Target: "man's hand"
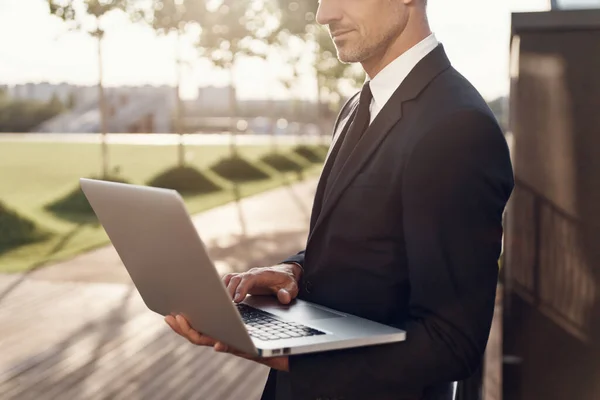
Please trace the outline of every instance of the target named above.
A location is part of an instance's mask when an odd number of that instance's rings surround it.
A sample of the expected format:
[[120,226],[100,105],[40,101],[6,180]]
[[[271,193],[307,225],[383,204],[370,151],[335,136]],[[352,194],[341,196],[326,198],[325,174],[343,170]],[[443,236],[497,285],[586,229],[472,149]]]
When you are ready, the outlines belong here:
[[298,294],[298,284],[303,270],[296,264],[281,264],[276,266],[250,269],[248,272],[228,274],[222,278],[228,291],[233,300],[238,303],[244,300],[248,294],[255,295],[276,295],[282,304],[289,304]]
[[237,356],[243,358],[260,363],[274,369],[289,372],[289,366],[288,357],[260,358],[245,354],[234,349],[221,342],[215,340],[192,329],[187,320],[181,315],[174,316],[170,315],[165,317],[165,320],[170,327],[177,333],[192,343],[201,346],[211,346],[218,352],[226,352]]
[[[231,297],[238,303],[244,300],[247,295],[276,295],[281,303],[288,304],[298,295],[298,282],[301,276],[302,270],[300,266],[295,264],[281,264],[276,266],[260,268],[254,268],[244,273],[228,274],[222,278]],[[192,329],[187,320],[181,315],[170,315],[165,317],[165,322],[178,334],[194,344],[201,346],[210,346],[219,352],[225,352],[260,363],[275,369],[283,371],[289,371],[288,357],[260,358],[245,354],[229,347],[225,344]]]

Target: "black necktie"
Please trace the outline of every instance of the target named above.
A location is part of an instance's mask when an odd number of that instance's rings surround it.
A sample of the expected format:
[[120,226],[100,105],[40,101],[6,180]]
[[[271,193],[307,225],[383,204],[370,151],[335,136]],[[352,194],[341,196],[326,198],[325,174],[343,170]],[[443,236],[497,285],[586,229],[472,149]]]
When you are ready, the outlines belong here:
[[369,82],[366,82],[361,91],[358,108],[354,118],[345,136],[337,140],[343,140],[337,154],[332,154],[329,156],[334,156],[333,165],[327,179],[327,187],[331,185],[337,176],[367,129],[370,123],[370,106],[372,98],[372,94],[370,89]]

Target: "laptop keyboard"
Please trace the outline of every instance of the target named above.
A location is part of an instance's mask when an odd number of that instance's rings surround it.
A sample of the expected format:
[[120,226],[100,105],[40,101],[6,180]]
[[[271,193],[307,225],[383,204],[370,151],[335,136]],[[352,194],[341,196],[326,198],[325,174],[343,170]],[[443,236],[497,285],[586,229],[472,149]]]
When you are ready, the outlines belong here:
[[235,304],[239,312],[251,337],[266,341],[321,335],[325,333],[298,323],[281,320],[272,314],[252,307],[242,303]]

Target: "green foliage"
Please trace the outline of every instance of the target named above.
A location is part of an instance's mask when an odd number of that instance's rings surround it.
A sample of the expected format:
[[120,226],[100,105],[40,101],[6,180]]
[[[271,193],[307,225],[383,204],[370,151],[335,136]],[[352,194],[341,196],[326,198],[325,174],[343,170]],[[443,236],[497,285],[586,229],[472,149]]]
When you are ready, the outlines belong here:
[[266,53],[256,47],[257,41],[261,36],[261,32],[266,29],[266,20],[262,4],[249,0],[222,0],[216,9],[208,9],[203,24],[202,34],[197,44],[201,55],[207,58],[218,68],[230,68],[235,64],[237,56],[244,55],[254,57],[265,57]]
[[13,100],[6,96],[0,96],[0,132],[28,132],[45,121],[65,111],[66,108],[55,95],[48,103],[31,100]]
[[303,36],[311,31],[306,27],[315,23],[315,18],[318,8],[318,1],[288,0],[277,0],[277,4],[279,8],[280,18],[280,26],[278,31],[286,31],[293,35]]
[[0,254],[17,247],[44,239],[48,236],[48,233],[37,227],[35,223],[21,216],[0,203]]
[[84,31],[96,36],[100,36],[104,33],[97,24],[92,28],[84,28],[82,24],[85,16],[93,16],[98,21],[107,14],[116,10],[126,11],[131,0],[84,0],[83,2],[75,0],[47,0],[50,13],[68,23],[71,29]]
[[178,166],[170,169],[162,173],[151,179],[148,183],[149,186],[171,189],[176,190],[184,195],[206,194],[222,190],[222,187],[198,170],[192,167],[184,166],[182,167]]
[[326,153],[322,151],[322,148],[318,146],[312,146],[300,145],[293,149],[293,152],[302,157],[310,162],[315,164],[322,163],[325,159]]
[[134,21],[143,20],[156,31],[159,35],[166,35],[172,32],[184,33],[186,29],[192,25],[201,25],[206,15],[206,6],[204,0],[151,0],[149,4],[142,2],[134,2],[134,7],[128,10],[132,16]]
[[258,167],[253,163],[238,155],[233,157],[227,157],[220,160],[214,165],[211,167],[211,171],[224,178],[230,181],[237,183],[262,180],[270,178],[269,174]]
[[261,161],[268,165],[279,172],[299,172],[303,170],[306,166],[301,164],[291,157],[280,153],[269,153],[262,157]]

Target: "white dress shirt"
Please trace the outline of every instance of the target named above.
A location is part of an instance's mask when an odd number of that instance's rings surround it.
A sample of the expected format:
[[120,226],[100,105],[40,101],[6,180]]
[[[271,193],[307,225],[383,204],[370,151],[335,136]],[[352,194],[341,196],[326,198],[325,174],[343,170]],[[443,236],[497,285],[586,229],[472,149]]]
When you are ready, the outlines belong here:
[[374,119],[391,97],[396,90],[417,64],[428,54],[438,46],[439,42],[433,33],[394,60],[385,67],[374,78],[367,77],[373,97],[370,108],[370,124]]

